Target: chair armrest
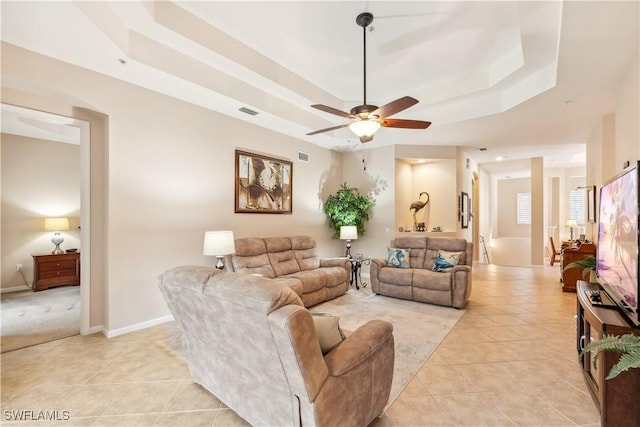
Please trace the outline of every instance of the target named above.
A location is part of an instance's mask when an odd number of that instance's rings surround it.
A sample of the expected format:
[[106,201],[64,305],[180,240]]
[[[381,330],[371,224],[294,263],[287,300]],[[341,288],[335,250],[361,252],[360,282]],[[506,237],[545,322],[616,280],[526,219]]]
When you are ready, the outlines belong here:
[[344,267],[345,269],[349,270],[349,259],[346,257],[334,257],[332,258],[321,258],[320,261],[320,267]]
[[374,354],[392,337],[393,327],[391,323],[381,320],[372,320],[363,325],[325,356],[325,361],[331,376],[339,376],[359,365],[369,357]]

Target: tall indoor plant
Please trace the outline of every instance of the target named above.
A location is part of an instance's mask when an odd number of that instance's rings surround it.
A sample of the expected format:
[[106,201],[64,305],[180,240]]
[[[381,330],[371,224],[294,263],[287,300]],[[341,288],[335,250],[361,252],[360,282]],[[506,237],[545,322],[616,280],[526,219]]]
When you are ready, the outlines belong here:
[[329,220],[330,225],[334,230],[335,237],[339,237],[340,233],[340,227],[344,225],[356,225],[359,236],[365,233],[364,223],[369,219],[369,214],[374,202],[371,196],[361,194],[357,188],[349,186],[345,181],[341,186],[337,193],[329,196],[325,203],[324,208]]

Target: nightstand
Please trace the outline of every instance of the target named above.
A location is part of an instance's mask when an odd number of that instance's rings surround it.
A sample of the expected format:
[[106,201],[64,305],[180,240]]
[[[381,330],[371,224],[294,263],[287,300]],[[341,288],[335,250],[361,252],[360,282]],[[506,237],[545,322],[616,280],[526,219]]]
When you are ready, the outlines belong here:
[[38,291],[45,290],[52,287],[67,285],[80,285],[80,252],[72,252],[74,253],[54,254],[33,254],[34,264],[34,271],[33,292]]

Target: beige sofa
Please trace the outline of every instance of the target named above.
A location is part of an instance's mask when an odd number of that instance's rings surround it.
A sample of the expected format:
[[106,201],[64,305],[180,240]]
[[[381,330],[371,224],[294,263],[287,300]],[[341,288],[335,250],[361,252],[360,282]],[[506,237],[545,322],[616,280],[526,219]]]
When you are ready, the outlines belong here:
[[292,237],[248,238],[235,239],[235,246],[236,251],[227,267],[229,271],[261,275],[286,285],[293,289],[300,297],[306,308],[337,297],[346,293],[349,285],[350,263],[346,257],[336,258],[320,258],[317,254],[315,240],[308,236],[294,236]]
[[[415,236],[402,236],[392,240],[390,247],[405,249],[409,249],[409,268],[397,268],[388,266],[386,259],[373,259],[370,268],[370,279],[373,292],[377,294],[430,303],[461,308],[466,305],[471,291],[472,279],[472,265],[473,247],[471,242],[458,238]],[[433,270],[439,250],[450,252],[461,252],[457,265],[447,272],[438,272]]]
[[282,283],[262,277],[222,271],[207,267],[183,266],[169,270],[160,276],[159,286],[182,332],[186,359],[194,381],[208,390],[253,426],[366,426],[381,414],[389,398],[394,366],[394,341],[391,324],[381,320],[369,321],[356,330],[323,357],[311,315],[294,291]]

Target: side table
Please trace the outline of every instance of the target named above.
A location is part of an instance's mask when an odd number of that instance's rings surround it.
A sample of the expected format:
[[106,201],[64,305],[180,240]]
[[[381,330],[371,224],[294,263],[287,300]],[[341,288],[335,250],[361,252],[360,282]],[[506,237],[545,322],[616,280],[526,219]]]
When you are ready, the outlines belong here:
[[71,252],[73,253],[55,254],[33,254],[34,266],[34,272],[33,291],[39,291],[58,286],[67,285],[80,285],[80,252]]
[[368,283],[363,283],[361,277],[361,269],[362,265],[368,265],[372,262],[370,258],[364,259],[361,257],[357,257],[355,258],[350,258],[351,268],[350,286],[353,286],[355,284],[356,289],[359,290],[361,285],[362,287],[366,287]]

